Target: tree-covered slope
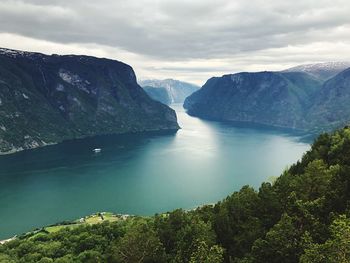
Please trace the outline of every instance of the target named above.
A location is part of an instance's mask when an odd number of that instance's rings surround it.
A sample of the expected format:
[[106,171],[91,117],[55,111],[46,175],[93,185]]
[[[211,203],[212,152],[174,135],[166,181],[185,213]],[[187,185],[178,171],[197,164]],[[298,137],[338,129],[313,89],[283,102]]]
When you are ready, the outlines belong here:
[[318,137],[308,152],[303,156],[302,160],[293,165],[272,183],[263,183],[258,190],[246,186],[214,205],[204,206],[192,211],[179,210],[151,217],[132,217],[128,219],[63,229],[57,232],[49,233],[43,231],[23,236],[0,246],[0,262],[7,262],[146,262],[168,262],[243,263],[297,263],[329,263],[350,262],[350,128],[345,128],[330,134],[323,134]]
[[178,129],[175,112],[166,106],[149,98],[142,88],[137,84],[135,74],[131,67],[118,61],[85,56],[77,56],[71,55],[63,56],[34,53],[4,49],[0,49],[0,153],[13,152],[59,142],[64,140],[96,135],[166,129]]
[[328,127],[334,128],[346,125],[346,124],[350,123],[350,68],[340,73],[326,82],[324,84],[320,90],[316,95],[313,100],[313,104],[308,112],[307,117],[308,121],[311,125],[320,129],[324,129]]
[[190,96],[185,101],[184,106],[190,114],[198,117],[221,120],[250,122],[305,130],[317,132],[327,131],[347,125],[350,121],[350,69],[346,69],[324,83],[308,74],[300,72],[274,72],[240,73],[210,79],[201,89]]
[[231,75],[226,75],[209,79],[201,89],[194,93],[185,100],[184,106],[188,111],[189,114],[205,118],[221,120],[251,122],[265,124],[269,125],[304,129],[308,124],[304,121],[303,114],[305,109],[309,107],[312,96],[319,88],[322,83],[305,73],[295,72],[268,72],[248,73],[244,72]]

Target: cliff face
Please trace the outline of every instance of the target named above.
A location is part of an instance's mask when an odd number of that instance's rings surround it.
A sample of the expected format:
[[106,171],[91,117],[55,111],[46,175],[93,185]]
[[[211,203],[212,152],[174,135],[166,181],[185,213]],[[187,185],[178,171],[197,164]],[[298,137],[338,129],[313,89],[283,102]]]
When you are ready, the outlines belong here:
[[[187,97],[199,89],[199,87],[190,83],[185,82],[171,79],[167,79],[163,80],[146,80],[140,81],[140,85],[143,87],[150,97],[156,100],[160,101],[165,104],[178,103],[183,103],[186,98]],[[167,93],[167,95],[164,94]]]
[[190,96],[185,101],[184,106],[188,111],[189,114],[210,119],[251,122],[277,126],[302,129],[308,127],[304,119],[303,112],[310,106],[312,95],[318,90],[321,85],[319,81],[305,73],[295,72],[259,72],[257,73],[241,73],[214,78],[209,79],[201,89]]
[[173,99],[166,88],[161,87],[157,87],[145,86],[143,88],[146,92],[151,98],[164,104],[169,105],[172,103]]
[[104,134],[112,134],[158,130],[175,130],[179,128],[174,111],[168,107],[151,99],[137,83],[133,69],[129,66],[118,61],[85,56],[68,55],[68,56],[48,55],[4,49],[0,49],[0,152],[4,153],[37,147],[66,140]]

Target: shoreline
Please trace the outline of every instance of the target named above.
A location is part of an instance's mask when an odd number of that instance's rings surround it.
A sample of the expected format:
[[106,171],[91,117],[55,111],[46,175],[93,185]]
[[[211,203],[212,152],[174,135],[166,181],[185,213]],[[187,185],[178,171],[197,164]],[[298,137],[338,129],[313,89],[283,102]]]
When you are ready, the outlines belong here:
[[[119,220],[126,220],[130,218],[137,217],[150,217],[155,215],[142,216],[138,215],[125,214],[109,212],[103,211],[105,212],[97,212],[77,219],[64,221],[55,223],[50,225],[43,226],[20,234],[16,234],[12,237],[0,240],[0,246],[6,243],[14,240],[20,237],[30,235],[34,235],[41,232],[51,232],[46,230],[52,228],[57,228],[62,229],[68,227],[72,227],[81,226],[87,224],[95,224],[105,222],[113,222]],[[206,206],[213,206],[217,203],[209,203],[207,204],[203,204],[199,205],[189,208],[182,210],[187,213]],[[101,220],[94,221],[93,223],[89,222],[89,219],[94,218],[103,218],[104,215],[107,215],[107,217]],[[165,212],[158,213],[161,214],[167,214],[171,212],[169,211]],[[117,220],[110,220],[111,217],[115,217]]]
[[120,220],[126,220],[129,218],[136,217],[138,216],[128,214],[124,214],[109,212],[97,212],[77,219],[64,221],[55,223],[50,225],[43,226],[20,234],[17,234],[9,238],[1,239],[0,242],[0,246],[6,243],[17,239],[18,238],[28,236],[32,236],[43,232],[47,233],[56,232],[64,228],[75,227],[82,226],[87,224],[92,225],[105,222],[114,222]]
[[178,128],[160,129],[151,129],[142,131],[128,132],[116,133],[98,134],[89,136],[89,135],[76,138],[62,140],[62,141],[55,142],[49,143],[44,143],[43,145],[39,145],[34,147],[26,148],[20,147],[16,148],[12,148],[11,150],[4,152],[5,151],[0,151],[0,157],[18,153],[47,147],[48,146],[52,146],[61,144],[66,142],[73,141],[88,139],[95,138],[95,137],[108,136],[129,135],[134,135],[151,133],[158,132],[172,132],[176,133],[177,131],[181,129],[180,125]]
[[0,241],[0,245],[2,245],[6,243],[16,239],[17,237],[17,235],[16,235],[12,237],[7,239],[1,240]]

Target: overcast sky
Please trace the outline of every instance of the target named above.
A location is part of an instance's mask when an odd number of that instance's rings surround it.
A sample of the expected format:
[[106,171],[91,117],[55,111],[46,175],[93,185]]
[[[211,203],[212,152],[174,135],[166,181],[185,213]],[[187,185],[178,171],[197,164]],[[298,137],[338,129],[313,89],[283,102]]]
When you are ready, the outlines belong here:
[[92,55],[120,60],[133,66],[138,78],[174,78],[202,85],[209,77],[242,71],[278,70],[304,63],[331,61],[350,61],[350,0],[344,0],[187,0],[51,0],[36,0],[14,1],[0,0],[0,47],[61,54],[71,53]]

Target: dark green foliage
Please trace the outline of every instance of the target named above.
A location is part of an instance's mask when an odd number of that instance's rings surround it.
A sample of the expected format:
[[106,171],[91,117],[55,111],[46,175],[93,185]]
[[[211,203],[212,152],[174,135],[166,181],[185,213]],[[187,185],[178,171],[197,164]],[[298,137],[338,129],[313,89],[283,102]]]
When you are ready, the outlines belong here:
[[311,239],[307,239],[308,243],[305,252],[301,257],[300,262],[303,263],[312,263],[316,262],[333,263],[345,263],[350,262],[350,220],[344,214],[333,221],[331,227],[330,225],[331,236],[325,243],[321,244],[314,244]]
[[242,256],[246,253],[254,241],[263,234],[263,227],[261,222],[258,217],[259,200],[258,193],[248,186],[245,186],[238,192],[227,198],[222,202],[218,203],[214,208],[214,219],[213,223],[215,231],[217,234],[219,243],[223,245],[229,255]]
[[154,228],[153,224],[145,222],[137,223],[137,224],[129,226],[125,235],[120,239],[116,245],[116,253],[115,255],[116,261],[128,263],[129,262],[145,262],[149,263],[156,262],[165,262],[165,257],[164,248]]
[[192,254],[197,250],[198,246],[201,242],[205,242],[207,246],[211,247],[215,244],[216,240],[215,234],[210,223],[206,223],[194,212],[189,213],[179,209],[172,212],[166,215],[155,216],[155,223],[158,234],[167,254],[168,254],[169,260],[172,259],[172,262],[188,262]]
[[220,246],[216,245],[209,247],[205,241],[201,241],[197,246],[196,250],[192,253],[190,261],[190,263],[199,263],[197,262],[204,263],[215,263],[222,262],[223,260],[223,255],[224,251]]
[[322,134],[315,142],[312,147],[299,162],[283,173],[274,184],[263,183],[258,191],[248,186],[242,188],[214,206],[204,206],[192,211],[176,210],[172,212],[145,218],[131,218],[112,223],[82,226],[71,229],[67,228],[55,233],[40,232],[36,234],[25,236],[0,246],[0,262],[7,262],[159,262],[180,263],[184,262],[197,263],[247,263],[284,262],[289,263],[300,262],[323,263],[350,262],[350,190],[350,128],[344,128],[332,134]]
[[298,258],[302,251],[301,245],[299,241],[301,232],[296,223],[294,218],[291,217],[286,214],[284,214],[278,223],[275,224],[266,234],[263,238],[260,238],[255,241],[252,247],[252,255],[255,262],[266,262],[268,258],[270,260],[268,262],[275,263],[283,262],[287,263],[298,262]]

